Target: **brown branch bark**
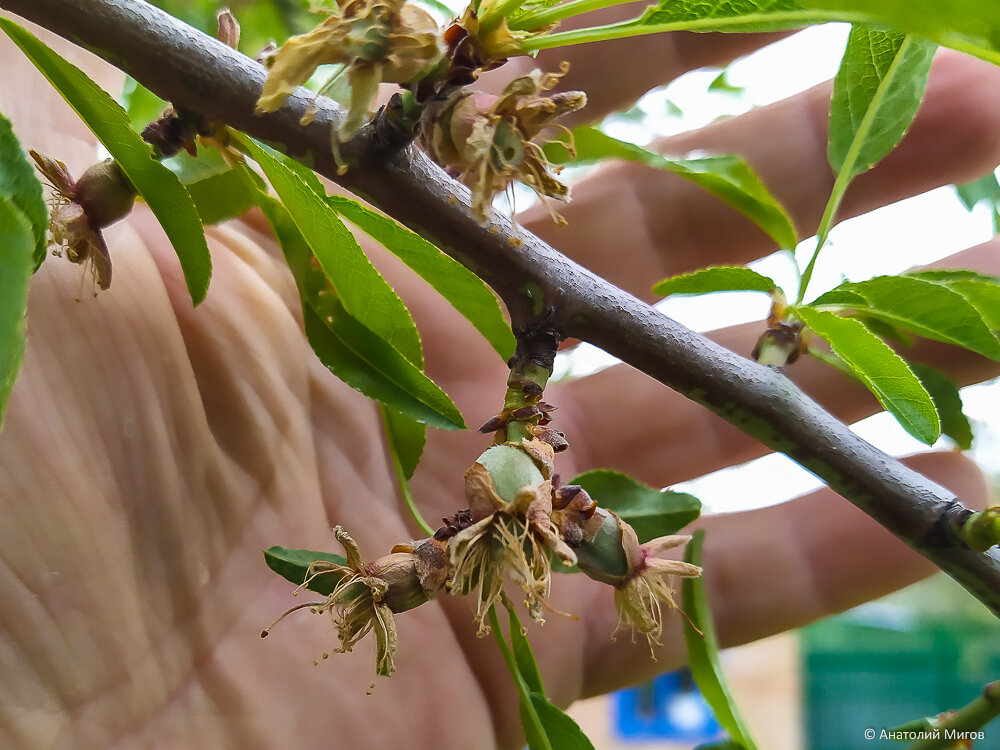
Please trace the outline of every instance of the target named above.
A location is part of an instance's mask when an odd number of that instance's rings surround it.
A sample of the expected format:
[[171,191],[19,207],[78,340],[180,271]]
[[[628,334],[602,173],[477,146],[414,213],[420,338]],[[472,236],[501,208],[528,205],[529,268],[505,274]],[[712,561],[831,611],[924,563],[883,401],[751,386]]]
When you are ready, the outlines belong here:
[[429,239],[485,280],[504,299],[516,330],[542,326],[592,343],[709,408],[775,450],[787,454],[963,584],[995,613],[1000,615],[1000,555],[995,548],[983,554],[967,548],[951,536],[952,519],[966,511],[951,493],[874,448],[804,395],[782,373],[744,359],[694,333],[574,263],[497,213],[481,226],[469,209],[468,191],[447,176],[412,145],[388,156],[368,131],[343,149],[356,166],[339,176],[330,153],[330,128],[342,115],[335,104],[320,98],[317,117],[308,127],[298,124],[313,95],[301,88],[278,113],[256,117],[253,108],[266,74],[259,64],[140,0],[0,0],[1,6],[91,50],[128,73],[164,99],[219,120],[279,148],[377,206]]

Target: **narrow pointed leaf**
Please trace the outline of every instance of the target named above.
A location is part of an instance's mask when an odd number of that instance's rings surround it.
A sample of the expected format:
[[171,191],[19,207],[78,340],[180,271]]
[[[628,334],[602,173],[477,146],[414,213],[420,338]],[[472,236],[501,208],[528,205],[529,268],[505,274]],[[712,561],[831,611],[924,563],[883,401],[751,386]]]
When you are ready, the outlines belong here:
[[29,281],[34,269],[35,236],[31,222],[19,208],[5,195],[0,195],[0,424],[3,419],[7,403],[23,358],[25,343],[25,319]]
[[366,257],[352,234],[319,194],[284,164],[247,138],[239,138],[240,146],[258,163],[286,207],[290,216],[308,244],[347,313],[356,320],[364,320],[366,327],[390,344],[417,368],[422,367],[423,361],[419,335],[408,311],[393,289]]
[[529,692],[529,698],[548,739],[550,747],[554,750],[594,750],[594,746],[575,721],[570,716],[550,702],[546,696],[536,692]]
[[990,0],[880,0],[876,3],[869,0],[799,0],[800,4],[809,11],[836,15],[840,19],[892,27],[983,58],[1000,64],[1000,3]]
[[983,177],[968,183],[955,186],[956,193],[966,209],[971,210],[980,203],[986,203],[995,213],[1000,202],[1000,182],[993,171]]
[[[730,0],[724,2],[705,2],[701,0],[661,0],[634,19],[605,26],[576,29],[531,37],[521,45],[523,50],[533,50],[668,31],[724,32],[771,31],[796,28],[833,21],[841,21],[894,28],[1000,64],[1000,5],[992,0],[885,0],[876,3],[866,0]],[[515,22],[512,28],[539,28],[547,18],[570,18],[574,13],[554,8],[525,14],[524,20],[531,23]],[[580,11],[592,5],[580,4]]]
[[[793,248],[797,243],[796,231],[785,209],[743,160],[733,155],[706,156],[690,158],[669,158],[626,142],[615,139],[594,128],[582,127],[572,131],[577,154],[574,162],[591,162],[606,158],[614,158],[635,161],[673,173],[698,185],[742,213],[771,237],[781,248]],[[545,151],[553,161],[566,161],[565,151],[561,146],[553,145]]]
[[980,313],[985,323],[995,332],[1000,330],[1000,286],[994,281],[970,280],[957,280],[948,284],[949,288],[965,297]]
[[386,428],[390,451],[394,451],[399,460],[406,479],[411,479],[420,459],[426,444],[426,426],[410,417],[394,409],[386,408],[384,411],[386,423]]
[[989,358],[1000,361],[1000,343],[976,306],[960,292],[943,283],[910,276],[879,276],[863,282],[845,284],[843,289],[863,296],[868,305],[865,314],[877,317],[920,336],[967,348]]
[[507,602],[506,608],[508,612],[508,631],[512,650],[518,670],[530,692],[544,695],[545,693],[540,673],[529,642],[523,631],[524,630],[514,607]]
[[442,429],[464,429],[465,425],[458,410],[444,392],[386,342],[345,311],[334,298],[322,309],[323,317],[311,303],[303,309],[306,334],[314,350],[324,364],[338,377],[364,394],[425,424]]
[[726,291],[754,291],[770,293],[778,288],[773,280],[746,267],[716,266],[665,279],[654,285],[653,292],[664,297],[673,294],[701,294]]
[[129,117],[129,121],[134,129],[141,133],[146,126],[159,119],[168,104],[136,81],[132,76],[127,76],[120,99]]
[[[756,750],[756,746],[752,739],[731,695],[720,663],[718,642],[708,600],[704,577],[682,578],[682,607],[687,617],[684,627],[690,667],[694,679],[702,695],[712,709],[719,723],[728,733],[732,739],[747,750]],[[687,546],[685,556],[687,562],[701,566],[705,530],[698,530]]]
[[868,303],[864,296],[856,292],[851,291],[842,287],[839,287],[828,291],[823,294],[810,303],[809,307],[819,308],[829,306],[840,308],[847,307],[856,307],[860,309],[868,307]]
[[987,326],[995,331],[1000,328],[1000,278],[990,276],[967,270],[930,270],[905,274],[911,278],[917,278],[942,284],[961,295],[977,309]]
[[967,450],[972,446],[973,436],[971,424],[963,409],[961,396],[955,383],[939,370],[924,364],[910,362],[910,367],[931,396],[940,418],[942,433],[954,441],[960,449]]
[[906,431],[922,442],[933,444],[940,435],[940,420],[930,395],[904,361],[887,345],[859,321],[840,317],[830,312],[803,307],[796,309],[796,313],[808,327],[828,343],[835,354],[843,360],[879,401],[899,422]]
[[193,182],[186,185],[203,224],[210,225],[241,216],[257,204],[253,191],[247,186],[245,178],[232,169]]
[[80,70],[63,59],[23,28],[5,18],[0,18],[0,26],[21,49],[75,111],[110,153],[159,221],[176,252],[193,302],[197,305],[205,298],[211,274],[211,259],[200,220],[193,201],[175,174],[153,158],[150,148],[130,125],[128,116],[121,106]]
[[542,49],[607,39],[625,38],[638,35],[674,31],[712,32],[755,32],[785,30],[838,19],[838,14],[821,10],[808,10],[793,0],[728,0],[724,2],[706,2],[702,0],[661,0],[656,4],[646,9],[635,19],[605,26],[571,30],[531,38],[522,46],[526,49]]
[[858,25],[852,28],[841,66],[835,79],[830,111],[828,158],[836,173],[846,172],[851,177],[869,170],[896,146],[910,126],[919,107],[936,46],[932,43],[897,31],[878,30]]
[[260,194],[258,200],[279,241],[300,292],[306,335],[323,364],[351,387],[421,423],[444,429],[464,429],[465,425],[457,408],[443,391],[392,346],[347,312],[319,269],[313,268],[311,250],[286,208],[270,196]]
[[[296,549],[289,549],[278,546],[273,546],[263,551],[266,564],[275,572],[296,585],[302,584],[306,579],[306,574],[310,564],[319,560],[332,562],[342,565],[346,565],[346,559],[339,554]],[[326,574],[314,578],[306,588],[317,593],[327,596],[332,592],[339,581],[338,577],[332,574]]]
[[47,245],[48,213],[43,196],[42,187],[35,169],[28,160],[14,132],[10,121],[0,113],[0,196],[11,202],[29,223],[34,239],[33,261],[35,270],[39,267],[46,256]]
[[689,494],[664,490],[659,490],[639,482],[625,474],[611,470],[599,469],[586,472],[572,479],[569,483],[581,485],[599,505],[613,511],[634,527],[641,544],[661,536],[673,534],[700,516],[701,502]]
[[505,361],[514,353],[515,341],[510,326],[504,318],[497,298],[477,276],[416,233],[351,199],[339,196],[328,196],[327,201],[337,213],[370,236],[399,258],[430,285],[475,326]]

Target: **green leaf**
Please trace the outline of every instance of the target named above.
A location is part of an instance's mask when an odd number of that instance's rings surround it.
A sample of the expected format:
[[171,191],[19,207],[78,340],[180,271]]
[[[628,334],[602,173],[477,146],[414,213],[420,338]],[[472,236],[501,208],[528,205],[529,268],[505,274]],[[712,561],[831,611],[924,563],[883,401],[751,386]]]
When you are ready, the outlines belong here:
[[35,170],[26,157],[8,119],[0,113],[0,196],[8,200],[29,223],[34,239],[33,268],[37,269],[45,259],[47,247],[48,213],[43,197],[42,187]]
[[389,447],[397,456],[406,479],[410,479],[418,465],[426,443],[426,426],[406,415],[396,410],[388,408],[385,411],[386,428]]
[[[636,161],[677,175],[698,185],[742,213],[771,237],[781,248],[793,248],[797,243],[796,231],[785,209],[768,190],[749,166],[737,156],[725,155],[671,159],[629,143],[615,139],[592,127],[579,127],[572,132],[577,155],[574,162],[591,162],[606,158],[615,158]],[[566,162],[565,150],[558,144],[546,149],[546,155],[555,162]]]
[[965,269],[930,269],[910,272],[902,275],[911,278],[915,278],[943,283],[948,283],[956,281],[981,281],[996,284],[1000,284],[1000,280],[996,277],[983,274],[976,271]]
[[245,177],[232,168],[188,184],[186,187],[194,202],[202,223],[206,225],[214,224],[243,215],[256,205],[256,198]]
[[1000,5],[993,0],[878,0],[799,0],[800,4],[812,13],[824,13],[836,16],[838,20],[847,20],[892,27],[1000,64]]
[[967,210],[973,210],[980,202],[988,205],[996,216],[1000,202],[1000,183],[993,171],[977,180],[954,187],[960,200]]
[[[338,554],[297,549],[289,549],[278,546],[273,546],[263,551],[266,563],[275,572],[296,585],[301,585],[306,579],[306,574],[310,564],[319,560],[332,562],[346,566],[346,558]],[[306,588],[322,595],[329,596],[341,579],[333,574],[324,574],[313,579]]]
[[[717,720],[733,739],[747,750],[757,750],[740,715],[727,685],[719,658],[719,647],[709,607],[704,577],[682,578],[682,607],[688,618],[684,627],[691,673],[702,695],[713,710]],[[686,547],[685,561],[697,565],[702,565],[702,550],[705,532],[699,529]]]
[[444,392],[392,346],[350,315],[327,284],[322,272],[311,265],[311,250],[285,206],[265,194],[258,194],[259,203],[278,239],[299,289],[307,338],[323,364],[344,382],[368,396],[424,424],[445,429],[464,429],[465,425],[459,411]]
[[842,286],[826,292],[812,302],[808,306],[816,308],[831,306],[839,309],[845,307],[868,308],[868,303],[864,296],[860,294],[849,290]]
[[702,294],[726,291],[755,291],[770,293],[778,288],[776,283],[771,279],[745,267],[715,266],[665,279],[654,285],[653,292],[664,297],[673,294]]
[[919,107],[936,45],[896,31],[878,30],[856,25],[851,29],[842,63],[835,79],[830,111],[828,158],[836,173],[846,172],[849,178],[862,173],[872,167],[895,147],[909,128]]
[[366,257],[352,234],[318,193],[286,166],[248,138],[240,137],[234,140],[260,165],[319,264],[344,309],[354,321],[364,320],[364,325],[399,352],[416,368],[422,368],[423,361],[419,335],[407,309],[391,287]]
[[989,328],[995,331],[1000,328],[1000,279],[968,270],[929,270],[905,274],[909,278],[917,278],[942,284],[961,295],[975,307]]
[[[34,252],[36,240],[31,222],[6,193],[0,196],[0,424],[3,419],[7,403],[23,358],[25,343],[25,319],[29,281],[34,269]],[[3,186],[4,190],[8,189],[8,184]]]
[[126,76],[121,98],[123,106],[128,115],[131,126],[139,133],[149,124],[159,119],[168,104],[143,86],[130,76]]
[[957,280],[948,284],[949,288],[965,297],[979,312],[987,325],[996,332],[1000,327],[1000,287],[993,281],[986,282],[977,280]]
[[694,750],[745,750],[745,748],[740,744],[731,740],[728,739],[715,742],[701,744],[695,747]]
[[[1000,64],[1000,6],[993,0],[881,0],[877,3],[867,0],[729,0],[725,2],[706,2],[702,0],[661,0],[634,19],[605,26],[584,28],[530,37],[520,47],[526,51],[668,31],[725,32],[782,30],[835,21],[842,21],[894,28]],[[516,29],[538,29],[549,23],[576,15],[594,7],[593,3],[573,2],[526,15],[511,26]]]
[[392,220],[348,198],[337,196],[328,196],[327,201],[336,212],[377,241],[399,258],[444,297],[449,303],[472,323],[505,361],[514,353],[515,341],[510,326],[505,320],[496,297],[477,276],[422,237]]
[[75,111],[106,148],[156,216],[177,253],[192,300],[197,305],[205,298],[211,274],[211,259],[200,220],[192,199],[176,176],[152,157],[150,148],[130,126],[127,114],[112,98],[80,70],[60,57],[23,28],[5,18],[0,18],[0,26],[21,49]]
[[864,297],[868,305],[863,313],[879,318],[918,335],[969,349],[989,358],[1000,361],[1000,343],[990,329],[982,314],[971,301],[953,287],[957,284],[969,284],[973,282],[954,282],[946,284],[910,276],[879,276],[863,282],[844,284],[843,288]]
[[600,506],[612,510],[634,527],[641,544],[658,537],[673,534],[699,517],[701,506],[700,500],[688,494],[666,490],[662,491],[641,483],[623,473],[602,469],[587,471],[568,482],[582,486]]
[[[556,750],[594,750],[593,744],[575,721],[570,716],[550,702],[545,696],[537,692],[529,692],[529,698],[548,739],[550,747]],[[529,747],[534,750],[535,746],[529,743]]]
[[364,394],[425,424],[442,429],[465,429],[461,415],[445,393],[403,357],[390,345],[348,314],[334,298],[326,311],[330,314],[324,319],[319,316],[311,303],[303,309],[307,337],[323,364],[341,379]]
[[906,431],[922,442],[933,444],[940,435],[940,421],[932,399],[918,379],[903,360],[887,345],[858,321],[840,317],[830,312],[801,306],[794,311],[807,326],[828,343],[835,354],[843,360],[879,401],[899,422]]
[[515,609],[508,601],[506,607],[509,617],[508,630],[514,658],[519,672],[529,690],[534,693],[544,695],[545,693],[540,673],[530,645]]
[[710,91],[731,94],[741,94],[745,91],[744,87],[733,85],[728,79],[728,69],[722,69],[718,75],[709,85],[708,90]]
[[940,417],[942,433],[954,441],[961,450],[968,450],[971,446],[973,439],[972,427],[968,418],[963,411],[962,399],[955,383],[939,370],[924,364],[911,362],[910,367],[930,395]]
[[[571,30],[529,38],[521,47],[527,50],[543,49],[581,43],[671,31],[720,32],[754,32],[784,30],[835,19],[836,14],[817,11],[808,11],[792,0],[727,0],[723,2],[706,2],[702,0],[661,0],[634,19],[605,26]],[[531,28],[538,28],[538,24],[575,15],[558,9],[549,12],[533,14]],[[515,29],[523,24],[515,24]]]

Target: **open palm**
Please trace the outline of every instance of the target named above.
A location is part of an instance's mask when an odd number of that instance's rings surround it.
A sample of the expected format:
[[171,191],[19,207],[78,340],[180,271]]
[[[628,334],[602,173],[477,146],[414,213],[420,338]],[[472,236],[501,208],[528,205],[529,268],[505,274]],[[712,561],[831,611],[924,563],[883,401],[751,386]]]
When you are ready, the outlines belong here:
[[[305,614],[285,620],[265,642],[259,631],[291,604],[290,585],[264,567],[260,549],[271,545],[334,550],[330,526],[344,524],[370,559],[418,533],[401,510],[376,406],[322,368],[302,335],[295,287],[263,220],[253,215],[208,232],[215,270],[207,301],[193,309],[172,251],[153,218],[142,208],[106,233],[116,272],[111,290],[96,294],[78,267],[50,257],[32,282],[27,350],[0,440],[0,746],[99,748],[431,747],[465,749],[517,745],[516,693],[492,643],[476,640],[469,602],[445,597],[399,617],[398,672],[366,694],[375,672],[369,648],[312,665],[337,644],[330,623]],[[929,572],[930,567],[832,492],[822,491],[774,509],[707,520],[706,571],[723,639],[732,644],[782,630],[883,593]],[[524,222],[576,259],[636,294],[657,278],[718,262],[743,263],[770,251],[763,236],[729,209],[669,176],[617,164],[578,185],[567,230],[555,230],[534,215]],[[638,373],[620,367],[549,389],[558,425],[574,445],[557,468],[564,476],[597,465],[627,470],[652,485],[667,485],[762,454],[764,447]],[[939,184],[974,178],[1000,161],[1000,103],[983,91],[1000,83],[1000,72],[981,62],[941,55],[923,112],[901,148],[853,189],[845,211],[857,213]],[[580,575],[557,579],[552,602],[580,619],[554,618],[531,632],[549,693],[563,703],[672,667],[683,658],[677,617],[668,622],[658,663],[651,662],[644,644],[608,640],[616,621],[609,592]],[[743,153],[788,206],[801,229],[814,227],[829,189],[822,126],[828,89],[822,89],[663,144],[677,151],[698,147]],[[475,425],[499,410],[507,369],[469,325],[394,261],[373,248],[373,258],[411,307],[424,339],[428,370]],[[767,38],[681,36],[629,42],[629,56],[650,61],[624,85],[588,50],[572,51],[577,86],[592,96],[591,118],[691,67],[725,61]],[[75,175],[96,160],[95,142],[16,50],[4,44],[0,104],[26,145],[66,161]],[[463,507],[462,472],[478,455],[484,438],[473,433],[432,434],[412,489],[430,520]],[[791,375],[843,419],[855,420],[877,408],[865,390],[806,362]],[[940,452],[912,462],[975,506],[987,496],[979,471],[961,456]],[[924,352],[963,383],[989,376],[990,366],[974,356],[930,346]],[[999,272],[995,245],[970,250],[949,263]],[[113,91],[118,75],[80,52],[59,47]],[[749,352],[755,332],[746,327],[717,333],[727,345]],[[623,51],[609,43],[600,60]]]

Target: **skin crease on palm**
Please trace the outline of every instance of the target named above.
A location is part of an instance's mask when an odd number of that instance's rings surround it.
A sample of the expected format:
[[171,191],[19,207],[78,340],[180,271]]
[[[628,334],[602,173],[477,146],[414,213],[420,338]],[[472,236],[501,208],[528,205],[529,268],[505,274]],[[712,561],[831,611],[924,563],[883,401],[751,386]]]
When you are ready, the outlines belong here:
[[[486,748],[519,746],[515,692],[493,642],[475,639],[470,602],[443,598],[399,617],[400,643],[396,674],[365,695],[373,677],[373,645],[312,664],[337,645],[331,623],[303,612],[284,621],[262,642],[259,631],[292,603],[291,586],[265,568],[260,549],[273,545],[336,550],[330,526],[344,524],[370,560],[418,533],[401,509],[375,406],[332,376],[317,362],[301,332],[294,285],[260,216],[208,230],[215,271],[206,302],[192,309],[175,257],[155,221],[142,207],[106,233],[116,273],[110,290],[94,296],[79,267],[50,257],[31,284],[27,352],[0,437],[0,745],[7,748]],[[931,572],[932,567],[835,494],[824,490],[771,509],[706,519],[706,574],[721,637],[731,645],[787,629],[895,589]],[[762,234],[725,206],[677,179],[630,165],[610,165],[576,186],[565,229],[554,228],[535,210],[523,222],[569,255],[638,295],[662,276],[719,262],[743,263],[772,251]],[[563,477],[594,466],[618,467],[653,485],[667,485],[762,454],[764,447],[644,375],[619,367],[548,390],[572,446],[557,465]],[[922,112],[902,147],[849,192],[843,215],[856,214],[937,185],[974,179],[1000,161],[1000,69],[942,52]],[[668,615],[658,662],[651,661],[644,642],[608,638],[616,624],[610,591],[578,575],[557,578],[552,604],[580,619],[553,618],[530,631],[548,691],[560,705],[675,667],[684,659],[679,616]],[[826,86],[662,144],[665,149],[704,147],[742,153],[787,204],[803,234],[813,230],[833,179],[824,158]],[[374,259],[410,306],[423,335],[429,373],[453,396],[471,425],[478,425],[500,408],[507,368],[469,326],[386,253],[370,247]],[[568,82],[591,93],[591,118],[690,67],[721,62],[764,42],[763,38],[677,35],[561,51],[581,72]],[[23,144],[66,162],[75,176],[97,159],[93,138],[15,48],[3,41],[0,110],[13,119]],[[462,473],[484,447],[482,435],[433,433],[412,487],[427,519],[462,508]],[[876,410],[866,391],[807,361],[790,375],[838,416],[852,421]],[[988,498],[984,478],[966,458],[943,451],[909,461],[976,507]],[[988,362],[940,346],[919,352],[965,384],[995,374]],[[45,33],[41,35],[115,92],[121,75]],[[980,246],[947,262],[1000,273],[995,244]],[[738,351],[748,353],[758,326],[716,332],[715,337]],[[650,62],[621,82],[613,54]]]

